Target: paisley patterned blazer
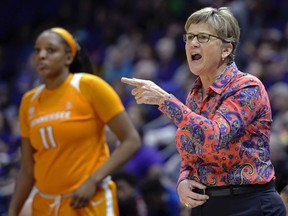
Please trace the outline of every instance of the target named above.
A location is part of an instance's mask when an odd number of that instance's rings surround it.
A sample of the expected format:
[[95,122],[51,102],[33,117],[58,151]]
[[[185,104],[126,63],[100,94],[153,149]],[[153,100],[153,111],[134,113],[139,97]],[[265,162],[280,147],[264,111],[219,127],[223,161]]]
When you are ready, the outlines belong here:
[[241,185],[246,184],[263,184],[268,182],[275,178],[274,168],[270,160],[270,151],[269,142],[272,117],[269,99],[265,88],[259,79],[254,76],[242,72],[238,70],[237,66],[233,63],[227,67],[210,87],[205,98],[202,98],[201,88],[202,84],[199,78],[195,81],[192,89],[187,98],[185,105],[172,95],[159,106],[159,110],[169,118],[177,125],[178,129],[176,133],[176,146],[181,158],[181,168],[178,183],[185,179],[192,179],[209,186]]

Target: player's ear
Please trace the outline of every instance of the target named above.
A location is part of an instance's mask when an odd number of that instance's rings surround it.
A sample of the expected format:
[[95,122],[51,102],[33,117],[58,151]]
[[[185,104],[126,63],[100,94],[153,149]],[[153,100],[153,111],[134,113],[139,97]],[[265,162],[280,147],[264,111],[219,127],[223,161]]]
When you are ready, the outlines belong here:
[[66,58],[66,65],[68,66],[72,64],[70,63],[72,63],[74,58],[73,57],[71,52],[68,52]]

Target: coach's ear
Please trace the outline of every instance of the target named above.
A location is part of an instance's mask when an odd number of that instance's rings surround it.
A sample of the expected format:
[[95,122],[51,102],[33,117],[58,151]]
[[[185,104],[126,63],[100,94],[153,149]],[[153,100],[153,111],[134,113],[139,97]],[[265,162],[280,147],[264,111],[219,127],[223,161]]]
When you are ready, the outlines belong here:
[[233,47],[232,43],[223,43],[222,49],[222,53],[221,56],[223,60],[227,58],[231,53],[233,51]]

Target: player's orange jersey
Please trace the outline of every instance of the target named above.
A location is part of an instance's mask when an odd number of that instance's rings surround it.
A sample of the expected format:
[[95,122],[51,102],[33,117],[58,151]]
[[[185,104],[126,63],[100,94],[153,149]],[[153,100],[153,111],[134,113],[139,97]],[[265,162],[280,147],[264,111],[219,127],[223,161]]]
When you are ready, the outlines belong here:
[[36,186],[41,192],[49,194],[66,194],[75,191],[85,179],[89,176],[107,160],[109,156],[109,150],[105,138],[105,123],[117,114],[125,110],[119,97],[110,85],[99,77],[88,74],[82,73],[80,74],[70,74],[64,83],[56,89],[49,90],[42,85],[26,93],[22,100],[20,108],[20,119],[21,135],[30,139],[31,142],[36,151],[34,155],[35,162],[34,173],[36,182]]

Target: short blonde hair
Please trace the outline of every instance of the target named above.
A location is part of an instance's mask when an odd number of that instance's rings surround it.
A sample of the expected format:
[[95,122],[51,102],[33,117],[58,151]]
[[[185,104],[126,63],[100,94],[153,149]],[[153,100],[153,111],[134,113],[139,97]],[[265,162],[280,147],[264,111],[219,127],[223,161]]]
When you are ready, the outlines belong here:
[[185,24],[185,28],[186,32],[187,32],[191,24],[206,23],[215,30],[218,37],[222,38],[224,42],[230,43],[233,45],[233,49],[231,53],[227,58],[227,60],[229,64],[233,62],[234,61],[235,53],[240,37],[240,28],[237,20],[232,13],[228,7],[220,7],[219,9],[210,7],[206,7],[204,8],[199,10],[191,14],[189,18],[187,20]]

